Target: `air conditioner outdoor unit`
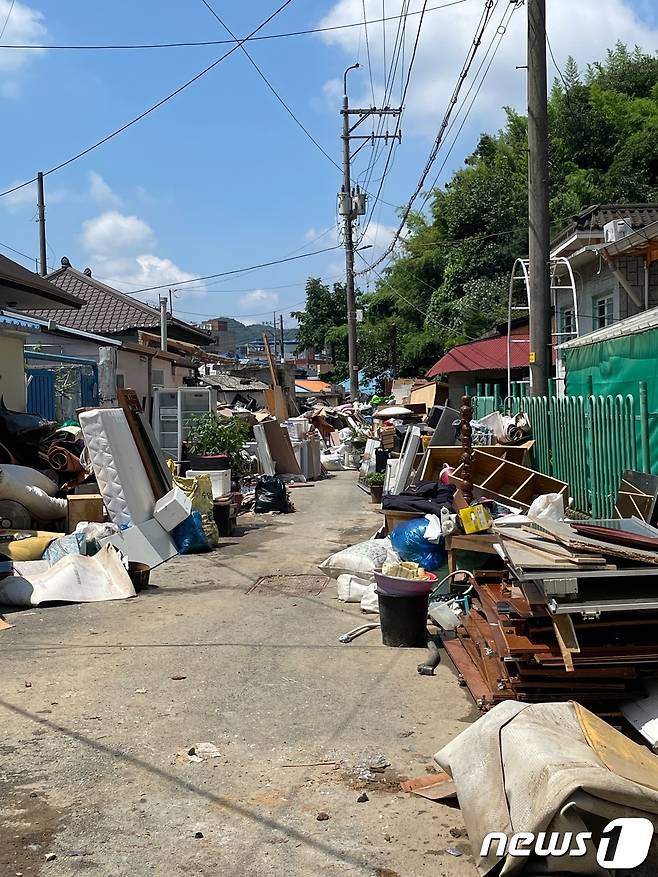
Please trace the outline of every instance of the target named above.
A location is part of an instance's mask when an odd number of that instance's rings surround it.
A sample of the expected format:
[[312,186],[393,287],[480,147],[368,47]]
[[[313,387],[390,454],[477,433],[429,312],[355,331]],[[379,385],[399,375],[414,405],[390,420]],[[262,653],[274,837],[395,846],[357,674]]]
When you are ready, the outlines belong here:
[[629,221],[624,219],[610,221],[604,225],[604,242],[607,244],[619,241],[631,234],[633,229]]

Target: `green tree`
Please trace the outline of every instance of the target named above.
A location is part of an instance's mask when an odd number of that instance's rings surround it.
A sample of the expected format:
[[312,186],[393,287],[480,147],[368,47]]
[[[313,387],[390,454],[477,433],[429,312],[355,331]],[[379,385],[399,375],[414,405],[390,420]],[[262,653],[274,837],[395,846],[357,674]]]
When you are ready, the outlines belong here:
[[[370,378],[391,371],[400,376],[414,376],[424,372],[450,347],[485,333],[506,320],[509,276],[515,259],[527,254],[527,118],[508,108],[504,128],[496,134],[482,133],[475,149],[445,185],[429,193],[427,214],[413,214],[408,221],[409,231],[397,255],[382,274],[373,291],[361,295],[366,318],[359,328],[360,362]],[[658,201],[658,57],[618,43],[601,62],[590,65],[583,76],[572,58],[568,60],[560,78],[554,82],[549,101],[549,148],[552,224],[555,233],[576,213],[591,204]],[[327,338],[327,322],[311,316],[311,323],[321,326],[322,337]],[[337,333],[345,324],[344,309],[339,320],[332,323]]]
[[338,374],[347,369],[347,313],[345,287],[340,283],[335,283],[330,287],[319,278],[308,278],[306,285],[306,301],[304,310],[291,312],[291,316],[298,320],[298,342],[297,353],[312,347],[319,351],[327,350]]

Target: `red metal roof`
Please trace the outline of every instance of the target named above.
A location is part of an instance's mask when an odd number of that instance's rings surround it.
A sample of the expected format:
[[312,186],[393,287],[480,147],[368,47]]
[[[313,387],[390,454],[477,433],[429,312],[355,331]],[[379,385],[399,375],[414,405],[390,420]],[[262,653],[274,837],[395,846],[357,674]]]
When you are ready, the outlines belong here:
[[[430,378],[443,374],[459,372],[488,371],[503,371],[507,369],[507,334],[479,340],[452,348],[428,371],[426,376]],[[511,346],[511,368],[524,368],[529,366],[529,341],[527,335],[514,336]]]

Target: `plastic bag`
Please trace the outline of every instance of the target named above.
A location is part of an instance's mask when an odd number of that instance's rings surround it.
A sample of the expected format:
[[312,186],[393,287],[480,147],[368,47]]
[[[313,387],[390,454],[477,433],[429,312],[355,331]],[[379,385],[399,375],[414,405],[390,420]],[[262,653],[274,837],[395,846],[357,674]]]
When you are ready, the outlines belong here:
[[370,581],[374,581],[374,571],[381,569],[391,545],[390,539],[373,539],[365,541],[344,549],[332,555],[318,566],[326,575],[337,579],[342,574],[355,575]]
[[286,486],[282,479],[277,476],[269,476],[265,475],[258,478],[255,490],[255,503],[254,512],[259,513],[271,512],[288,513],[294,511],[289,496]]
[[424,517],[428,522],[424,535],[426,540],[435,544],[442,544],[443,540],[443,533],[441,521],[437,515],[433,514],[429,514]]
[[429,571],[438,569],[445,564],[446,554],[441,546],[428,542],[424,535],[427,527],[427,522],[425,518],[415,518],[399,525],[393,530],[390,537],[392,546],[404,561],[413,561]]
[[527,514],[528,519],[540,521],[544,520],[559,521],[563,520],[565,514],[564,507],[564,502],[562,494],[550,493],[536,498],[532,503]]
[[[188,478],[184,478],[177,476],[173,476],[173,484],[181,488],[191,500],[193,513],[195,510],[200,514],[204,533],[210,549],[216,547],[219,542],[219,533],[213,517],[213,496],[212,483],[209,475],[201,475]],[[183,521],[180,526],[186,523]]]
[[196,511],[192,511],[189,517],[176,526],[170,534],[180,554],[189,554],[209,551],[211,547],[206,536],[200,512]]

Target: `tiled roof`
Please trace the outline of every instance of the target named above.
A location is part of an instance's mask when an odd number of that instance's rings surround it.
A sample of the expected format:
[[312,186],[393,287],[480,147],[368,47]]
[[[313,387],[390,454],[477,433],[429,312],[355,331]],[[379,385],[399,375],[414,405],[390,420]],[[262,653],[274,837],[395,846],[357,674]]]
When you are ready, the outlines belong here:
[[321,380],[303,379],[296,379],[295,385],[300,388],[311,393],[322,393],[331,390],[331,385]]
[[253,380],[249,378],[241,378],[228,374],[222,373],[220,374],[208,375],[200,377],[201,382],[209,385],[223,391],[234,392],[254,392],[269,389],[269,385],[257,380]]
[[[105,284],[89,275],[83,273],[70,266],[66,266],[47,276],[50,282],[83,302],[79,310],[67,312],[48,310],[34,310],[27,312],[39,318],[55,320],[64,326],[90,332],[111,334],[133,329],[159,329],[160,317],[158,310]],[[167,323],[171,337],[186,336],[201,342],[210,340],[208,334],[180,320],[170,318]]]
[[57,302],[59,306],[56,310],[59,318],[63,305],[67,310],[76,306],[76,299],[56,288],[50,280],[32,272],[0,253],[0,288],[4,294],[8,290],[10,298],[21,298],[21,294],[35,297],[37,301],[42,300],[46,302]]
[[578,232],[603,233],[604,226],[609,222],[616,220],[625,219],[636,230],[644,227],[658,220],[658,203],[630,203],[628,204],[600,204],[589,206],[579,213],[571,217],[570,223],[561,231],[551,243],[552,250]]

